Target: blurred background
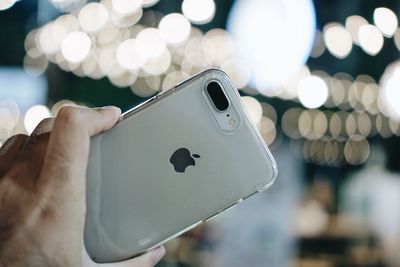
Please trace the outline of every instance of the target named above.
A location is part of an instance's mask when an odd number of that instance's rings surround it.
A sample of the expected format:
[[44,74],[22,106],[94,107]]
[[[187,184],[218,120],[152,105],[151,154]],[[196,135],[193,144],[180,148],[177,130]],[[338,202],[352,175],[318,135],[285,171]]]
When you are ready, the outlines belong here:
[[209,67],[220,67],[232,77],[252,118],[277,160],[280,172],[277,182],[267,191],[252,198],[215,219],[168,243],[166,257],[158,266],[213,266],[217,267],[278,266],[400,266],[400,120],[400,29],[398,24],[400,1],[344,0],[106,0],[97,1],[76,0],[0,0],[0,145],[11,135],[22,132],[30,133],[42,118],[54,116],[62,105],[81,105],[90,106],[117,105],[125,111],[160,91],[167,90],[180,81]]

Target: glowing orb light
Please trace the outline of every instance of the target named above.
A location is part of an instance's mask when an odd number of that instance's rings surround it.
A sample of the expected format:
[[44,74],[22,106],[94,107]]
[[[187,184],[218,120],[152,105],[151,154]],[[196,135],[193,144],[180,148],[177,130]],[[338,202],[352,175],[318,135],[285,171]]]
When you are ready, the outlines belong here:
[[380,84],[382,88],[380,95],[382,103],[382,107],[386,110],[381,110],[387,115],[396,121],[400,121],[400,63],[398,60],[397,62],[390,64],[386,69],[381,79]]
[[305,62],[309,56],[312,49],[315,33],[315,12],[313,4],[311,0],[237,0],[234,5],[228,19],[228,30],[232,33],[240,54],[251,66],[253,75],[251,85],[256,86],[258,90],[266,92],[271,88],[278,87],[285,83]]

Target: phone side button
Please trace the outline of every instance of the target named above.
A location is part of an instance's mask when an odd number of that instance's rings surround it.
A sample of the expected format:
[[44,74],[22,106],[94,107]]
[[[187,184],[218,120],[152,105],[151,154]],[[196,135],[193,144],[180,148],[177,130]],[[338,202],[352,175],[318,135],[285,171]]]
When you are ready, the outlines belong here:
[[212,219],[216,217],[218,215],[222,213],[224,213],[230,210],[236,206],[243,201],[243,199],[239,199],[238,201],[222,210],[221,210],[215,214],[203,220],[203,222],[207,222]]

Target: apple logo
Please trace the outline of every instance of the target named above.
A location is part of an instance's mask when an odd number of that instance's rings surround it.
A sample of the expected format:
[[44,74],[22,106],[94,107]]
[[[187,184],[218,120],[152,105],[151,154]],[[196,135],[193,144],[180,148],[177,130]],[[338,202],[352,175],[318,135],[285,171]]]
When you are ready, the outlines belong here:
[[195,159],[193,158],[200,158],[200,155],[196,154],[191,155],[189,150],[183,147],[178,149],[171,155],[170,159],[170,163],[173,165],[176,172],[184,173],[187,167],[190,166],[195,166]]

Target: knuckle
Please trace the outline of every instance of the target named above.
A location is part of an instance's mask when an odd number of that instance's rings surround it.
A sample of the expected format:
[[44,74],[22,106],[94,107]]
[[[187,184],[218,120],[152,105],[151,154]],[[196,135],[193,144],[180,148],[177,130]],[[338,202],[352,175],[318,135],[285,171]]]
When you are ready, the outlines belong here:
[[69,106],[65,106],[61,108],[58,113],[56,119],[64,124],[69,125],[75,125],[79,124],[80,118],[81,117],[79,112],[77,108]]
[[20,133],[21,134],[17,134],[12,136],[8,139],[6,140],[8,141],[15,140],[19,141],[17,140],[24,140],[28,138],[28,135]]
[[51,131],[51,129],[53,124],[54,118],[46,118],[39,122],[39,123],[35,128],[31,135],[37,135]]

